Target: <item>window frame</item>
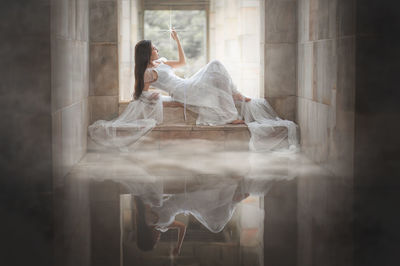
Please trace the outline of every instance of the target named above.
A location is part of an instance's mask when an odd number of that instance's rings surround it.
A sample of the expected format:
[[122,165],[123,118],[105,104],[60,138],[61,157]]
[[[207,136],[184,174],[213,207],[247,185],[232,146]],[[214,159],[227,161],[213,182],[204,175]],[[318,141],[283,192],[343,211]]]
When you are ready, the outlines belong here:
[[165,1],[159,0],[142,0],[144,1],[142,13],[141,11],[139,15],[140,25],[140,36],[142,40],[144,37],[144,14],[146,10],[163,10],[167,11],[172,10],[204,10],[206,18],[206,26],[205,24],[206,32],[206,53],[205,55],[207,63],[210,59],[210,34],[209,30],[210,22],[210,9],[209,7],[210,1],[181,0],[169,0]]

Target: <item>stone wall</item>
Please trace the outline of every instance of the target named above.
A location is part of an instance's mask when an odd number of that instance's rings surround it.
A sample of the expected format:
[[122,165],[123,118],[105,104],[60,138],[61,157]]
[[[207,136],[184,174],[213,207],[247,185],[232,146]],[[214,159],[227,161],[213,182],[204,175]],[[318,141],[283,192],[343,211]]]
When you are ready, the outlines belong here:
[[[353,265],[353,230],[352,226],[353,218],[352,210],[353,206],[353,176],[355,93],[355,0],[298,0],[298,39],[297,72],[297,100],[296,121],[300,127],[302,152],[310,159],[311,164],[316,163],[318,170],[312,171],[306,168],[300,176],[297,191],[298,198],[297,215],[298,257],[297,265]],[[334,249],[335,255],[331,255]]]
[[89,0],[89,6],[90,50],[90,74],[89,97],[89,124],[99,119],[110,120],[118,115],[119,88],[118,67],[118,0]]
[[295,120],[296,104],[296,77],[297,49],[296,45],[297,41],[296,15],[297,7],[297,0],[265,0],[263,8],[264,16],[264,37],[261,44],[264,54],[263,66],[264,90],[264,95],[280,117],[291,120]]
[[50,0],[34,1],[22,0],[18,1],[4,0],[0,4],[0,33],[1,37],[0,48],[0,107],[2,118],[0,129],[0,189],[1,245],[1,265],[52,265],[53,243],[52,213],[53,209],[52,200],[52,183],[51,116],[51,94],[50,25]]
[[131,101],[134,90],[135,77],[134,74],[134,68],[135,64],[134,59],[134,51],[136,43],[142,39],[143,29],[142,21],[144,17],[144,13],[141,0],[118,0],[118,20],[119,30],[118,39],[119,47],[118,45],[119,65],[119,101]]
[[355,23],[354,0],[299,0],[298,5],[298,60],[297,75],[298,79],[297,94],[297,105],[296,120],[300,127],[302,151],[316,163],[324,165],[329,171],[339,176],[352,176],[354,133],[354,110],[355,76],[354,64],[355,58]]
[[89,0],[52,0],[51,15],[51,62],[52,92],[51,100],[53,156],[53,165],[55,182],[55,186],[63,185],[63,179],[71,169],[83,156],[86,152],[87,140],[88,114],[89,70],[89,34],[88,30],[89,14]]
[[400,26],[399,5],[398,1],[380,1],[365,0],[356,2],[357,21],[356,34],[356,95],[355,104],[356,108],[355,123],[354,178],[354,210],[355,214],[354,231],[356,245],[354,266],[387,265],[400,265],[399,249],[400,237],[400,214],[393,205],[400,201],[400,156],[400,140],[399,136],[400,128],[399,120],[400,114],[400,92],[399,87],[400,81],[399,68],[400,56],[399,49],[400,45],[399,30]]
[[89,0],[52,0],[51,11],[51,75],[52,87],[51,101],[54,187],[53,196],[54,213],[53,217],[54,229],[54,264],[62,266],[73,265],[90,265],[90,229],[88,220],[87,207],[85,211],[85,193],[81,193],[85,187],[81,184],[70,185],[76,181],[71,179],[70,173],[73,168],[82,158],[86,154],[87,142],[87,133],[89,114],[88,100],[89,86]]

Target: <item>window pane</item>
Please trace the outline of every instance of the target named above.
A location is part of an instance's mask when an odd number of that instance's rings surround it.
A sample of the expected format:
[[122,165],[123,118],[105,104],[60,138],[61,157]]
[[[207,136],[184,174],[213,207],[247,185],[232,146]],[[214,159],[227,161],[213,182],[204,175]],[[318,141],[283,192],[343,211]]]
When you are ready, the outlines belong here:
[[176,29],[183,49],[186,57],[187,64],[183,67],[176,69],[176,75],[183,77],[189,77],[206,64],[206,12],[203,10],[146,10],[144,16],[144,38],[151,40],[154,45],[158,48],[160,57],[165,57],[169,60],[178,60],[178,52],[176,42],[170,38],[170,33],[168,32],[170,21],[172,26]]

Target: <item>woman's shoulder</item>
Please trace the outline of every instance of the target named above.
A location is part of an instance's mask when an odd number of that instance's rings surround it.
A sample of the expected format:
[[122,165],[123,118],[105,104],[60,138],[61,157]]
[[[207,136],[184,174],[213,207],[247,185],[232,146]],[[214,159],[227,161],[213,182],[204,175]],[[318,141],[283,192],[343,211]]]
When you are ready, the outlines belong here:
[[160,58],[159,58],[153,61],[160,62],[162,62],[163,63],[169,60],[166,59],[168,58],[162,57]]
[[154,69],[155,70],[161,63],[164,63],[168,61],[165,57],[160,57],[162,58],[159,58],[155,60],[152,61],[157,63],[158,63],[158,64],[152,67],[148,67],[145,69],[145,73],[152,73]]

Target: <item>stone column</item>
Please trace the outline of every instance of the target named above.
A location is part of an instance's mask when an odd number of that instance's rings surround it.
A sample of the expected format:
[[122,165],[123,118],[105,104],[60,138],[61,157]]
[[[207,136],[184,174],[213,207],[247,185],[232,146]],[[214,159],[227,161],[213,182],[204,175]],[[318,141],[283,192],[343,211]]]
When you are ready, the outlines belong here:
[[89,75],[89,0],[52,0],[51,11],[51,94],[52,142],[53,174],[54,238],[54,265],[66,266],[75,265],[88,265],[90,261],[90,225],[84,198],[86,194],[84,186],[71,178],[70,172],[86,153],[87,147],[88,109]]
[[319,0],[299,0],[298,8],[298,64],[297,115],[296,120],[300,127],[302,149],[309,158],[315,162],[324,166],[338,176],[352,176],[354,132],[355,58],[355,41],[354,28],[355,22],[354,1],[346,0],[325,1]]
[[52,78],[52,121],[53,163],[55,186],[62,186],[65,177],[71,169],[86,153],[87,141],[88,113],[89,71],[89,0],[73,0],[64,2],[56,0],[53,0],[51,11],[51,44],[52,70],[51,74]]
[[297,33],[296,22],[297,0],[264,0],[265,16],[265,34],[262,43],[264,50],[264,95],[271,104],[279,116],[285,119],[294,120],[296,107],[296,67],[297,61],[296,54]]
[[119,93],[118,68],[118,11],[117,0],[90,0],[90,77],[89,98],[90,124],[99,119],[110,120],[118,115],[118,97]]
[[135,79],[134,72],[135,63],[134,58],[135,46],[138,41],[142,39],[143,35],[143,25],[144,13],[141,0],[118,0],[119,28],[118,40],[119,68],[119,102],[126,102],[131,101],[134,90]]
[[[353,188],[354,113],[355,73],[354,67],[355,53],[354,23],[355,19],[354,0],[298,0],[298,66],[297,111],[296,118],[300,128],[302,149],[305,155],[319,166],[322,171],[313,173],[306,173],[299,179],[298,194],[298,244],[299,248],[298,265],[352,265],[353,234],[352,229],[353,216],[352,212],[353,200],[352,194]],[[331,256],[333,250],[335,250],[335,256]]]

